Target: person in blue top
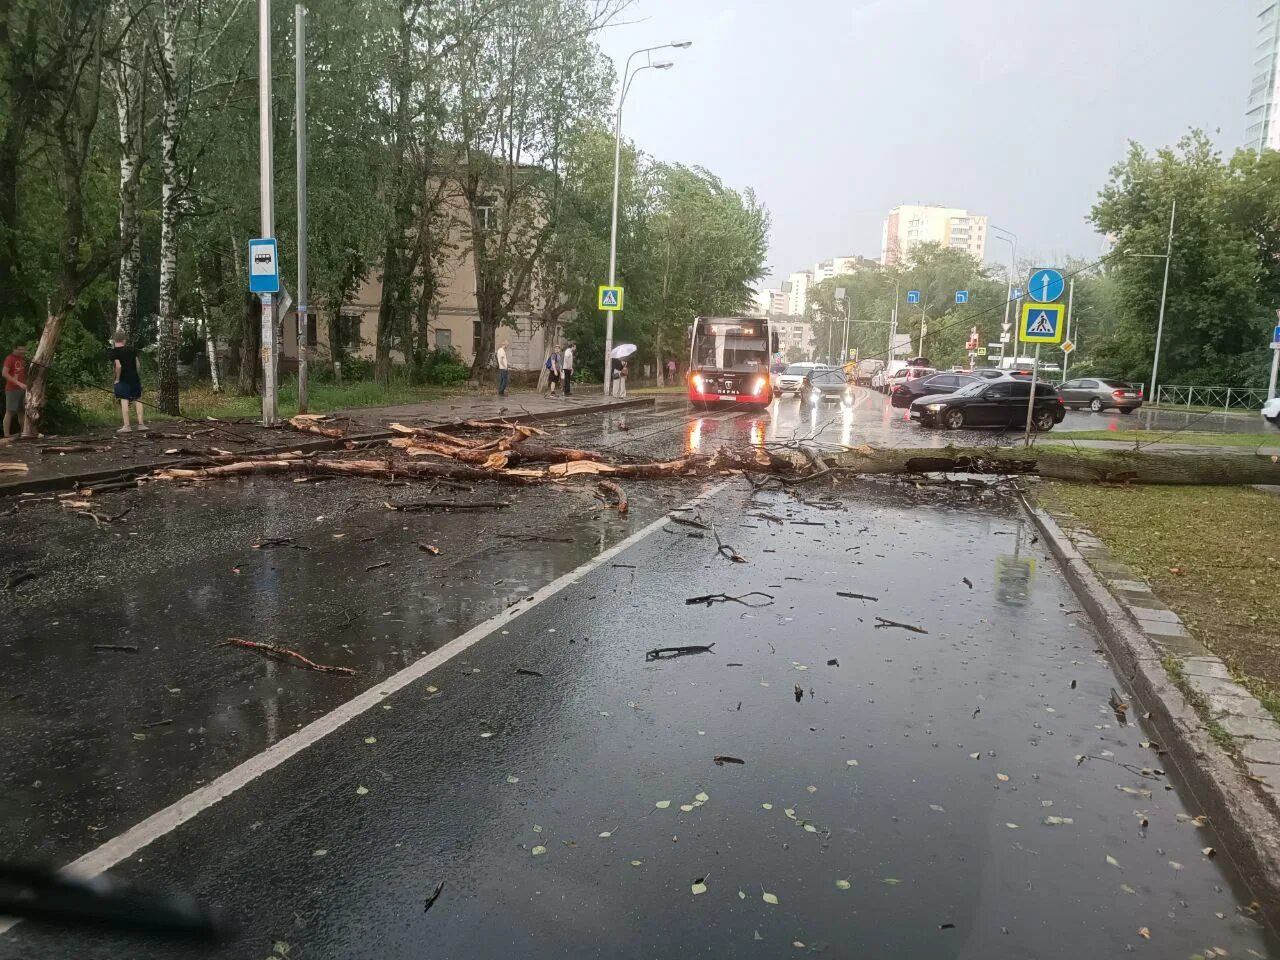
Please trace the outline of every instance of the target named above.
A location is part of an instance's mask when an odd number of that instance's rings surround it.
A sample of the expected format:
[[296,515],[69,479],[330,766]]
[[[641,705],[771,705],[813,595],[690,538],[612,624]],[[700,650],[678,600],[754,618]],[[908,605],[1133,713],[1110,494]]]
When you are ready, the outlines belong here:
[[562,360],[558,344],[552,350],[545,363],[545,367],[549,373],[549,390],[544,396],[549,398],[556,396],[561,382],[562,370]]

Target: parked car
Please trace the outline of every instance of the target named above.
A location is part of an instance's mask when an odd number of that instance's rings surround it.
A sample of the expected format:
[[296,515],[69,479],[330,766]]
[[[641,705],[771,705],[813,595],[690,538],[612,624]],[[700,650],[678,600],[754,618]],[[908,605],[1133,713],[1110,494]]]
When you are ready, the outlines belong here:
[[775,392],[780,395],[790,392],[798,394],[805,377],[808,373],[817,368],[817,364],[809,362],[801,362],[788,365],[777,377],[774,386]]
[[827,402],[840,402],[847,405],[852,405],[852,388],[843,369],[837,367],[831,368],[817,369],[810,371],[803,381],[800,392],[801,406],[817,406]]
[[[1024,425],[1031,392],[1031,383],[1019,379],[1003,378],[998,380],[980,380],[961,388],[954,393],[921,397],[911,404],[909,417],[927,426],[940,426],[947,429],[959,429],[963,427],[1011,427]],[[1045,432],[1062,421],[1066,412],[1061,396],[1052,384],[1037,383],[1032,419],[1034,429]]]
[[913,401],[923,396],[949,394],[968,384],[982,381],[977,377],[950,372],[924,377],[906,378],[891,395],[891,404],[896,407],[909,407]]
[[910,380],[923,379],[938,373],[936,368],[909,366],[896,371],[887,381],[885,392],[892,398],[895,392]]
[[1087,407],[1094,412],[1099,412],[1109,409],[1118,409],[1123,413],[1130,414],[1143,404],[1142,392],[1125,382],[1113,379],[1095,378],[1082,378],[1065,382],[1058,387],[1067,408],[1080,408]]
[[1266,401],[1261,410],[1262,416],[1273,425],[1280,426],[1280,396]]
[[960,368],[954,369],[948,372],[974,377],[989,379],[998,379],[1007,375],[1006,371],[994,368],[986,367],[988,368],[980,368],[968,369]]

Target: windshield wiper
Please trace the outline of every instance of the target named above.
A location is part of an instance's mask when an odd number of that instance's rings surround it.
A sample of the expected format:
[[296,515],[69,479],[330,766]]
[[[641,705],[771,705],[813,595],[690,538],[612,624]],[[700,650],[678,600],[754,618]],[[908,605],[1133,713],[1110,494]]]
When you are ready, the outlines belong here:
[[146,892],[107,874],[82,879],[43,866],[0,862],[0,916],[35,920],[60,926],[95,926],[225,944],[235,937],[236,931],[220,911],[199,904],[189,896]]

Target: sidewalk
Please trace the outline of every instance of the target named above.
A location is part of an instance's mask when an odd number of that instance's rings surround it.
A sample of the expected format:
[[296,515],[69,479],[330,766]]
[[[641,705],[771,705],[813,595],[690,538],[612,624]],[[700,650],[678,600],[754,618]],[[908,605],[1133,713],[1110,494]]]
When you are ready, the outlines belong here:
[[[0,446],[0,497],[53,490],[71,489],[79,485],[129,477],[180,462],[228,453],[251,454],[334,448],[343,441],[295,431],[287,424],[271,429],[252,422],[211,420],[157,422],[150,431],[121,434],[105,429],[70,437],[52,437]],[[348,432],[344,440],[372,440],[392,436],[386,425],[397,420],[441,428],[472,419],[544,420],[654,404],[653,397],[611,399],[595,391],[549,399],[534,391],[512,393],[504,399],[491,395],[460,395],[426,402],[328,413]],[[25,464],[26,471],[8,471],[6,464]]]

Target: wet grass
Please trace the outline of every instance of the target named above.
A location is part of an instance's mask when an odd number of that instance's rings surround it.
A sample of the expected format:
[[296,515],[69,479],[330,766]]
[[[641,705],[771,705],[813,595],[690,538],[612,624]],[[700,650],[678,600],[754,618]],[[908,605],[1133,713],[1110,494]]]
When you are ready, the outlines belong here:
[[[311,412],[320,413],[359,408],[429,401],[458,393],[458,388],[414,384],[394,380],[386,387],[367,381],[340,383],[314,383],[310,385],[309,408]],[[225,419],[261,416],[261,397],[239,395],[233,392],[214,393],[209,383],[183,385],[180,394],[180,409],[184,417],[194,419],[213,417]],[[87,389],[75,392],[73,398],[81,408],[86,427],[115,426],[119,421],[119,404],[107,390]],[[279,409],[282,416],[291,416],[297,412],[297,382],[289,378],[280,384]],[[172,419],[154,407],[155,391],[149,389],[144,395],[147,418],[159,421]]]
[[1062,431],[1061,435],[1064,439],[1087,440],[1103,440],[1145,444],[1156,442],[1181,445],[1228,446],[1254,447],[1259,446],[1280,446],[1280,432],[1264,433],[1220,433],[1167,430],[1163,431],[1115,430]]
[[1189,630],[1228,665],[1233,674],[1280,720],[1280,559],[1280,497],[1246,487],[1109,487],[1044,481],[1036,494],[1046,505],[1067,510],[1106,543],[1117,559],[1135,569],[1167,606],[1177,612]]

